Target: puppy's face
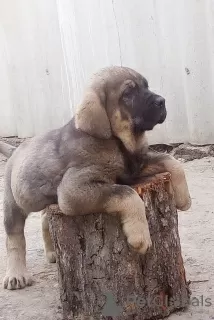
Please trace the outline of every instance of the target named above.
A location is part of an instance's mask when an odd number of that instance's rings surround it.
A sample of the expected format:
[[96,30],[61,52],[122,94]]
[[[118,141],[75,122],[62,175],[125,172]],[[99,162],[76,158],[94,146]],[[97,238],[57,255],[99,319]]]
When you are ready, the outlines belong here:
[[[163,123],[166,118],[166,114],[165,99],[162,97],[149,90],[148,81],[138,73],[131,69],[127,68],[120,68],[122,69],[120,73],[116,75],[112,71],[112,81],[106,84],[106,103],[107,113],[117,115],[117,119],[110,116],[112,127],[114,128],[117,121],[129,122],[129,126],[133,133],[137,135],[149,130],[153,129],[155,125]],[[120,113],[120,117],[118,117],[118,113]]]
[[[80,106],[79,110],[76,114],[75,119],[76,127],[93,136],[104,139],[108,139],[113,135],[126,142],[126,144],[134,145],[135,138],[148,130],[152,130],[155,125],[163,123],[166,117],[166,111],[164,98],[150,91],[147,80],[141,75],[132,69],[123,67],[111,67],[102,70],[95,75],[85,94],[83,102]],[[132,143],[127,142],[132,140]]]
[[152,130],[155,125],[163,123],[166,118],[166,114],[165,99],[162,97],[149,90],[148,83],[146,79],[142,77],[138,77],[137,81],[131,80],[125,81],[125,87],[121,94],[119,98],[118,105],[123,115],[129,114],[132,122],[132,129],[135,134],[139,134],[144,132],[148,130]]

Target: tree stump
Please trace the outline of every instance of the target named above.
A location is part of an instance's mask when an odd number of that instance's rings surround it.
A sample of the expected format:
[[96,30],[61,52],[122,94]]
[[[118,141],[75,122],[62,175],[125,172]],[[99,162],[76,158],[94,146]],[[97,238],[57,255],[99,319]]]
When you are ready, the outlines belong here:
[[151,250],[144,256],[133,251],[128,245],[122,230],[120,220],[116,217],[101,214],[71,217],[62,215],[53,208],[48,208],[48,214],[51,233],[57,256],[60,290],[60,295],[63,311],[64,320],[74,319],[79,320],[105,319],[126,320],[152,320],[165,317],[174,311],[185,308],[189,301],[189,291],[182,259],[178,227],[177,212],[171,190],[170,175],[167,173],[158,175],[147,181],[134,187],[145,203],[147,216],[153,245]]

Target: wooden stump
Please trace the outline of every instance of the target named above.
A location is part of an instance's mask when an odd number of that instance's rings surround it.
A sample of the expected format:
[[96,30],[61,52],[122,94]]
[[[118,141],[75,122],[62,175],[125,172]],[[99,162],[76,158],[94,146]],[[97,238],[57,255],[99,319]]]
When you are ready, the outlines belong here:
[[63,310],[64,320],[72,319],[81,320],[115,319],[120,320],[146,320],[163,318],[176,310],[185,308],[188,304],[189,298],[189,291],[185,275],[178,231],[177,211],[175,207],[170,185],[170,175],[167,173],[156,176],[145,183],[134,187],[145,202],[148,221],[153,245],[151,250],[143,257],[129,248],[118,218],[102,214],[77,217],[70,217],[58,214],[49,207],[48,212],[51,233],[57,255],[57,261],[59,276],[61,302]]

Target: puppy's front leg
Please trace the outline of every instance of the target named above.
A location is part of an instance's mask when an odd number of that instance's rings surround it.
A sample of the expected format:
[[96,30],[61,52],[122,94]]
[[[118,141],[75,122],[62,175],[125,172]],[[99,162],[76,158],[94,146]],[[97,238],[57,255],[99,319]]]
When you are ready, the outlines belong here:
[[191,206],[191,199],[186,179],[184,170],[180,162],[170,155],[166,154],[157,153],[149,152],[148,155],[148,165],[143,169],[142,176],[152,175],[168,171],[171,175],[172,186],[174,193],[177,209],[184,211],[188,210]]
[[126,186],[112,185],[111,195],[106,200],[104,206],[105,212],[112,214],[116,212],[120,215],[123,227],[123,230],[127,238],[128,243],[137,251],[140,253],[145,254],[152,244],[150,236],[149,228],[145,212],[145,206],[143,200],[139,196],[132,188]]
[[[102,172],[93,174],[89,169],[87,172],[83,171],[80,173],[76,174],[68,171],[65,175],[61,184],[58,189],[58,202],[60,210],[65,214],[73,216],[76,215],[80,215],[96,213],[118,214],[120,216],[122,223],[124,232],[127,238],[128,242],[134,249],[143,254],[145,254],[147,250],[151,245],[151,241],[148,223],[146,217],[144,203],[137,193],[130,186],[123,185],[100,183],[100,177],[102,176]],[[96,179],[99,180],[96,184]]]

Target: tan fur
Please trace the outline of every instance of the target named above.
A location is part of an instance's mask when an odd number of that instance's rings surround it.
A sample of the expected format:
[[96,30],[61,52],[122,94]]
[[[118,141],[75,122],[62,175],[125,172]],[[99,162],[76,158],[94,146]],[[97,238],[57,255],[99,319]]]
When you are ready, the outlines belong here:
[[[100,100],[101,99],[93,90],[86,92],[85,97],[82,103],[77,110],[75,117],[75,124],[77,129],[80,129],[87,133],[92,134],[98,138],[107,139],[111,138],[111,129],[109,120],[105,110]],[[99,119],[99,121],[96,120]]]
[[4,288],[13,289],[19,289],[24,288],[27,284],[29,287],[32,283],[32,280],[30,275],[28,273],[26,267],[26,247],[24,233],[16,233],[18,234],[9,235],[7,238],[6,243],[8,256],[7,263],[7,271],[6,275],[4,279]]
[[121,112],[118,108],[113,114],[111,119],[112,129],[115,134],[123,143],[127,150],[131,152],[132,153],[136,152],[138,150],[142,151],[143,150],[147,150],[148,148],[148,141],[145,133],[139,136],[135,136],[132,129],[132,120],[127,111],[126,115],[127,119],[123,119]]
[[132,130],[131,125],[132,127],[132,122],[128,113],[127,115],[127,119],[123,119],[121,115],[121,111],[119,109],[115,111],[112,117],[111,124],[112,122],[112,128],[116,136],[118,136],[123,143],[124,145],[127,149],[128,150],[133,153],[136,150],[137,144],[136,138],[133,133]]
[[172,186],[175,198],[176,205],[178,210],[184,211],[188,210],[191,206],[191,198],[189,192],[187,183],[184,170],[180,162],[172,156],[167,154],[162,154],[149,152],[148,157],[149,155],[149,166],[145,167],[142,173],[144,175],[154,175],[159,173],[168,172],[171,174],[171,178]]
[[112,213],[117,212],[120,214],[124,232],[127,238],[128,243],[136,250],[144,255],[151,246],[152,244],[149,231],[148,223],[146,218],[145,209],[144,203],[138,195],[134,190],[127,186],[123,186],[123,197],[115,195],[112,195],[108,202],[106,203],[105,207],[106,213]]

